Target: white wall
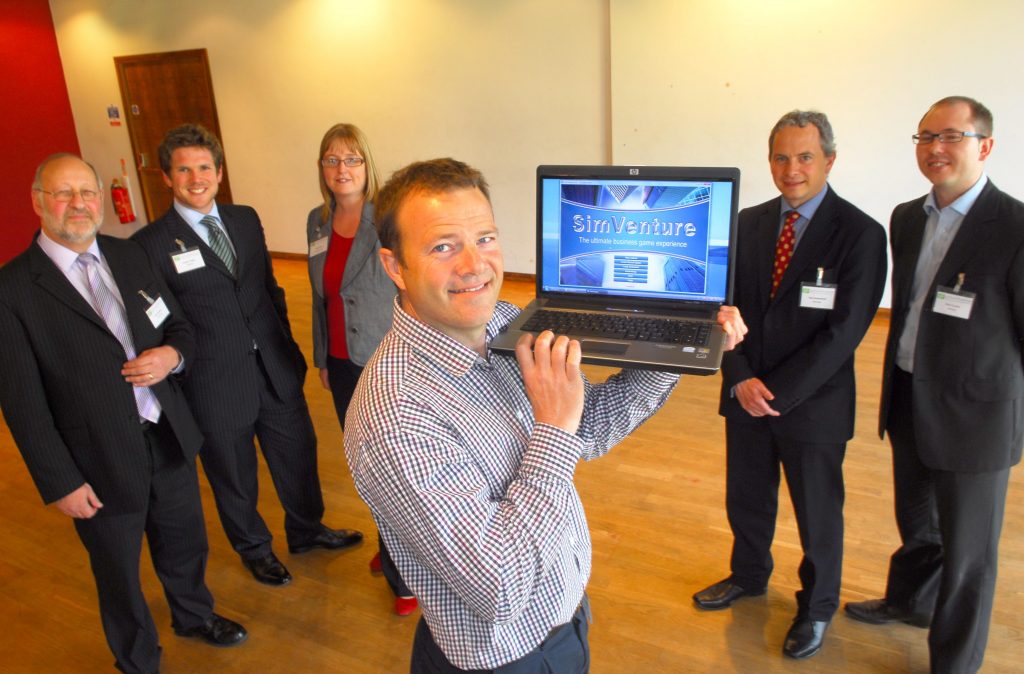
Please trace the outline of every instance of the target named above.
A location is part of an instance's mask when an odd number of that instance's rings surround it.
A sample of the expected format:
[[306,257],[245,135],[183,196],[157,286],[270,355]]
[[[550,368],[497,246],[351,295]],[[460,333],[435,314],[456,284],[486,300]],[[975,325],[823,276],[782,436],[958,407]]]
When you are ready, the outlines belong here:
[[[768,168],[768,135],[777,118],[793,108],[816,109],[828,114],[838,141],[837,158],[830,181],[836,191],[887,226],[893,206],[925,193],[930,187],[918,171],[910,138],[929,104],[947,95],[962,94],[978,98],[994,112],[996,144],[987,169],[996,185],[1024,199],[1024,172],[1015,164],[1024,153],[1024,96],[1017,80],[1024,63],[1019,26],[1024,24],[1024,1],[990,0],[966,4],[949,0],[818,0],[717,0],[713,1],[611,0],[612,161],[619,164],[730,165],[741,168],[741,206],[749,206],[777,196]],[[889,306],[888,288],[882,306]]]
[[479,167],[490,181],[497,222],[503,228],[507,270],[533,273],[534,169],[544,162],[607,163],[607,5],[596,0],[485,2],[470,0],[192,0],[127,2],[96,0],[50,0],[82,152],[109,178],[120,173],[119,159],[132,157],[126,127],[109,127],[104,113],[109,103],[121,104],[113,61],[114,56],[198,48],[207,48],[234,199],[254,206],[262,216],[271,250],[305,253],[305,216],[319,199],[316,160],[322,133],[339,120],[356,123],[368,134],[383,177],[413,160],[450,155]]
[[304,253],[303,216],[317,201],[315,158],[321,133],[335,121],[352,121],[367,130],[384,175],[413,160],[448,154],[477,165],[490,180],[509,271],[533,272],[534,168],[539,163],[614,163],[736,165],[743,171],[741,203],[749,206],[776,195],[766,166],[768,132],[778,116],[793,108],[817,108],[829,114],[838,138],[838,158],[830,180],[837,191],[885,224],[894,204],[924,193],[928,187],[917,171],[909,136],[929,103],[953,93],[976,96],[994,110],[997,142],[988,173],[1001,188],[1024,198],[1024,175],[1012,162],[1024,153],[1024,132],[1016,122],[1024,108],[1017,77],[1024,64],[1017,27],[1024,24],[1024,2],[992,0],[966,5],[948,0],[818,0],[399,0],[180,0],[176,1],[50,0],[82,150],[109,178],[119,173],[119,158],[132,156],[126,128],[107,126],[105,106],[120,102],[113,56],[206,47],[236,199],[260,210],[272,250]]

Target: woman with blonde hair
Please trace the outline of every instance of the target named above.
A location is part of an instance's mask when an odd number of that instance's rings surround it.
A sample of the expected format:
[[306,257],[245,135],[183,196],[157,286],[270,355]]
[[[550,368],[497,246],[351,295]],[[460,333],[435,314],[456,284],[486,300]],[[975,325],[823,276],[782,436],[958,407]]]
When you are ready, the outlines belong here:
[[[393,300],[397,290],[381,265],[378,253],[380,246],[373,220],[373,201],[377,194],[379,179],[366,137],[357,126],[342,123],[331,126],[321,141],[318,162],[319,181],[324,203],[310,210],[307,222],[307,235],[309,247],[309,273],[313,294],[313,320],[314,364],[319,370],[322,385],[331,391],[339,422],[344,430],[346,411],[363,368],[391,326]],[[415,610],[417,601],[403,582],[381,541],[380,550],[370,563],[371,571],[383,573],[395,595],[395,612],[407,616]]]

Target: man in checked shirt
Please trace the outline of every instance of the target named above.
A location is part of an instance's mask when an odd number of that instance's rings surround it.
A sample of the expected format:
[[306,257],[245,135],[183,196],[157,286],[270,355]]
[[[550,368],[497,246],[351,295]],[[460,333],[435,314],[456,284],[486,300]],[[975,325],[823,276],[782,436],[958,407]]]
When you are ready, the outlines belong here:
[[[679,376],[649,371],[623,371],[600,385],[591,385],[581,376],[579,342],[547,332],[519,341],[515,359],[488,351],[489,340],[519,312],[513,305],[497,301],[503,274],[503,261],[486,182],[479,171],[449,158],[413,164],[395,173],[377,196],[376,218],[384,267],[399,289],[392,328],[365,369],[347,414],[345,440],[347,457],[360,495],[368,504],[388,549],[424,611],[413,642],[412,673],[495,671],[504,674],[587,671],[589,666],[587,584],[591,566],[591,545],[586,518],[572,479],[577,460],[600,457],[663,405]],[[737,309],[725,306],[719,315],[731,348],[747,332]]]

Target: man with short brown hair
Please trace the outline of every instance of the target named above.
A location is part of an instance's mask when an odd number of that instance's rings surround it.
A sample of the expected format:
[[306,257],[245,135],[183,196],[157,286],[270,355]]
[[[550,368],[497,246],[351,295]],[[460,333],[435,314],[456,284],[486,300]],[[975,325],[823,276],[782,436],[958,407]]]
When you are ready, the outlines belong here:
[[[509,674],[586,671],[589,665],[587,584],[591,561],[591,545],[586,518],[572,478],[578,460],[601,457],[660,407],[676,384],[678,375],[636,370],[624,371],[595,386],[582,378],[580,343],[547,331],[520,339],[514,358],[489,351],[490,338],[514,319],[519,310],[498,298],[503,276],[503,259],[486,183],[478,170],[450,158],[415,163],[397,172],[381,190],[377,203],[384,267],[399,289],[392,328],[364,371],[347,415],[345,443],[348,461],[361,496],[368,503],[395,564],[424,609],[414,640],[411,671],[415,674],[499,668]],[[732,345],[746,332],[738,313],[728,306],[718,315]]]

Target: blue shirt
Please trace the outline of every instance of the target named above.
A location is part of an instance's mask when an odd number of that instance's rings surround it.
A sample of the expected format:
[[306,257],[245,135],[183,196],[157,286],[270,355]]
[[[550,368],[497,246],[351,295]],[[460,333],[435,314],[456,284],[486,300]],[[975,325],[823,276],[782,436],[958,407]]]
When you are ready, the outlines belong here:
[[794,208],[788,204],[785,198],[781,198],[781,203],[778,232],[777,236],[780,234],[785,220],[786,214],[790,211],[794,210],[798,212],[800,216],[794,224],[794,239],[793,250],[795,250],[814,215],[821,204],[829,188],[827,184],[816,195],[798,207]]
[[202,217],[211,216],[217,220],[218,226],[222,232],[224,237],[237,257],[237,252],[220,218],[216,202],[213,202],[210,212],[205,214],[190,208],[182,204],[175,200],[172,205],[176,211],[185,221],[194,232],[209,246],[209,231],[205,225],[199,223]]
[[926,297],[939,267],[959,229],[966,215],[974,204],[989,179],[983,173],[976,183],[960,197],[944,208],[938,209],[933,190],[927,195],[923,207],[928,216],[913,280],[905,325],[898,342],[896,357],[896,365],[907,372],[912,372],[919,323]]

